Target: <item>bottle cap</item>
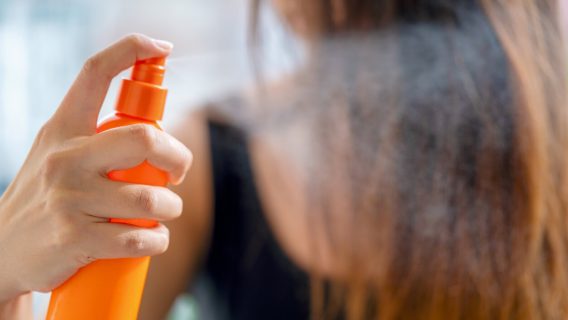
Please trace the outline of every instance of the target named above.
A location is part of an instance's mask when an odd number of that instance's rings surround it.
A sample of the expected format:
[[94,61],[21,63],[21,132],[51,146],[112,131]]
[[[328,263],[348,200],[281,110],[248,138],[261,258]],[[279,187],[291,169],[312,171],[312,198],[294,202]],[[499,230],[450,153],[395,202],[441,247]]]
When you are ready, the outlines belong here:
[[132,70],[131,79],[123,79],[117,103],[115,108],[117,112],[151,121],[158,121],[162,119],[167,95],[167,89],[162,86],[165,70],[165,58],[154,58],[137,61]]

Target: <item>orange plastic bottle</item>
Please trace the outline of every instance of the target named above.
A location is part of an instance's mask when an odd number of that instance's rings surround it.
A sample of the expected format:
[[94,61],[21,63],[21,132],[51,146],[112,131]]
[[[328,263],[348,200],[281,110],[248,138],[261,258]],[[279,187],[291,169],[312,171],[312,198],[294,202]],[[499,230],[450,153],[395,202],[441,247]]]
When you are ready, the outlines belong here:
[[[149,257],[137,258],[98,260],[81,269],[71,278],[52,292],[46,320],[133,320],[137,318],[150,259]],[[101,132],[112,128],[139,123],[144,123],[161,129],[159,122],[162,118],[167,92],[162,85],[165,69],[165,58],[155,58],[136,62],[130,79],[123,79],[115,114],[103,120],[96,131]],[[166,173],[153,167],[145,161],[133,169],[109,172],[108,177],[113,180],[147,185],[166,186],[168,178]],[[152,227],[156,225],[156,221],[125,219],[109,219],[114,223],[124,223],[144,227]]]

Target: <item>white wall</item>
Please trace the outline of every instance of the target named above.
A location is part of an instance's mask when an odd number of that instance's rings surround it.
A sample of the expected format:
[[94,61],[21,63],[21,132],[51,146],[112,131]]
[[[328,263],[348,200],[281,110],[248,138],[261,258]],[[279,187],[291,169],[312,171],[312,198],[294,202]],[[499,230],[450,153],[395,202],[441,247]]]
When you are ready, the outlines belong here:
[[[55,110],[85,60],[94,53],[127,33],[137,32],[172,41],[175,46],[168,68],[165,84],[170,90],[165,118],[166,125],[182,113],[204,101],[237,91],[248,84],[251,78],[246,45],[248,0],[91,0],[0,0],[0,193],[15,174],[23,161],[38,129]],[[104,105],[103,114],[111,112],[116,96],[119,81],[115,79]],[[41,319],[48,301],[48,295],[35,295],[35,314]]]
[[[247,65],[246,36],[247,0],[162,0],[158,1],[140,0],[67,0],[0,0],[0,190],[13,176],[21,164],[39,127],[53,112],[87,57],[124,35],[133,32],[139,32],[172,41],[175,45],[166,79],[166,85],[170,90],[166,115],[166,123],[187,108],[215,96],[234,91],[245,85],[250,76],[250,69]],[[116,96],[118,79],[113,85],[105,103],[103,114],[111,111]]]

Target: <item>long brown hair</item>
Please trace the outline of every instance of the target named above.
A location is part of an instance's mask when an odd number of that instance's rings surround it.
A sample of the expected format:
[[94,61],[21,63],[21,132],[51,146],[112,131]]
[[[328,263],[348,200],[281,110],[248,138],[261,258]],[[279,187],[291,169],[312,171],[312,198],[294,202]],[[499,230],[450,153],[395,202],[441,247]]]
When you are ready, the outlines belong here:
[[[380,50],[343,68],[355,68],[354,84],[324,107],[312,130],[319,146],[318,169],[311,178],[317,223],[326,223],[344,275],[328,283],[321,275],[314,274],[312,312],[314,318],[383,319],[564,319],[568,318],[568,132],[568,107],[566,99],[566,63],[556,0],[296,0],[297,13],[310,29],[309,38],[312,44],[359,34],[379,34]],[[357,82],[360,73],[372,65],[380,69],[379,79]],[[262,0],[254,0],[253,8],[257,13]],[[348,229],[338,233],[333,221]],[[314,57],[313,66],[325,64]]]

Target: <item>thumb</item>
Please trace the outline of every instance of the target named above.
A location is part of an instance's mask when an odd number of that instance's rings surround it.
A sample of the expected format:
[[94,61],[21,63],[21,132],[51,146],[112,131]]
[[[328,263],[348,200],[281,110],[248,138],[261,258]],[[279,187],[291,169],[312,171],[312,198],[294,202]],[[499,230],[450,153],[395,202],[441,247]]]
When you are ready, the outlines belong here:
[[63,131],[65,135],[90,135],[95,133],[99,113],[112,79],[122,71],[130,67],[138,60],[142,60],[154,57],[160,57],[168,55],[172,48],[172,43],[160,40],[155,40],[140,34],[133,34],[123,38],[109,47],[89,58],[56,112],[53,119]]

